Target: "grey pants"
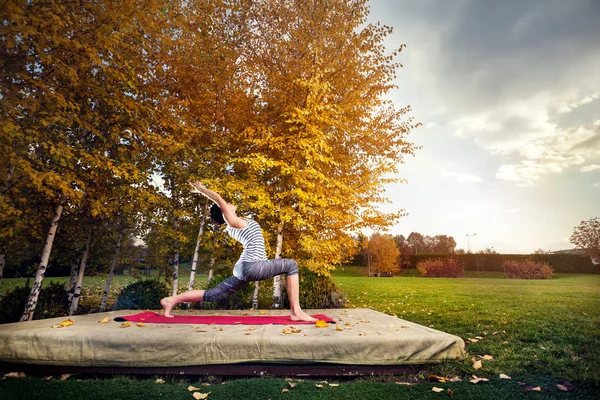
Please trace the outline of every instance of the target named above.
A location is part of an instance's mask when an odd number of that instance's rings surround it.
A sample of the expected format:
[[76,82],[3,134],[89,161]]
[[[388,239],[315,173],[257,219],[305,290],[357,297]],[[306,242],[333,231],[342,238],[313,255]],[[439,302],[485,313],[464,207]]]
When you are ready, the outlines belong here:
[[224,300],[232,294],[241,289],[250,282],[269,279],[282,274],[286,274],[286,276],[290,276],[298,274],[298,265],[296,261],[292,259],[283,259],[274,259],[249,262],[243,262],[237,266],[241,274],[241,278],[233,276],[228,278],[212,289],[206,290],[203,297],[203,301],[215,302]]

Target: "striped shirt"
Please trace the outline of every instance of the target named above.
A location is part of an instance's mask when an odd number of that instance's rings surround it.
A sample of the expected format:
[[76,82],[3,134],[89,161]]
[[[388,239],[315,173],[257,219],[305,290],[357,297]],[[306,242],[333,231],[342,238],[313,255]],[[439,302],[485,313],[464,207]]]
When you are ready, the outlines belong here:
[[245,220],[248,221],[248,226],[242,229],[234,228],[228,225],[226,231],[231,237],[241,243],[244,248],[242,253],[236,265],[246,261],[253,262],[251,261],[267,260],[267,255],[266,255],[264,238],[260,227],[258,223],[252,220]]

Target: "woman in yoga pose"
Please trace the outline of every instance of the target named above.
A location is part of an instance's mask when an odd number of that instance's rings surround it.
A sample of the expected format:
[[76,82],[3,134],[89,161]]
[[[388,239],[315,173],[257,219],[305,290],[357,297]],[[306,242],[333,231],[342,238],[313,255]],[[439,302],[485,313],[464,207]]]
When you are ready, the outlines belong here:
[[233,270],[233,275],[214,288],[207,290],[190,290],[175,296],[166,297],[161,300],[161,304],[164,309],[164,317],[172,317],[171,310],[176,304],[187,302],[215,301],[224,299],[233,293],[239,290],[249,282],[269,279],[281,274],[286,274],[286,288],[290,306],[290,316],[293,321],[304,321],[313,322],[317,320],[301,310],[299,302],[299,289],[298,266],[297,262],[291,259],[267,259],[262,231],[258,223],[252,220],[241,218],[236,215],[236,206],[228,203],[217,193],[208,189],[199,182],[191,183],[193,193],[200,193],[215,203],[210,210],[212,220],[218,224],[227,224],[226,231],[230,236],[241,243],[244,248],[242,253]]

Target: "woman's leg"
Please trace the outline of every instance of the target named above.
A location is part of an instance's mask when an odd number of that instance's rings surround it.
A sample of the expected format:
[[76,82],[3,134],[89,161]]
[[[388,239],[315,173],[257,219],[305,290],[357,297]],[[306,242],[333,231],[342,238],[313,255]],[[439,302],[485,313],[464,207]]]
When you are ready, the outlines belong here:
[[173,317],[170,313],[171,309],[176,305],[180,303],[187,302],[198,302],[203,301],[204,294],[205,290],[190,290],[175,296],[166,297],[161,299],[160,303],[164,309],[164,316],[169,318]]
[[208,301],[215,302],[224,300],[233,293],[241,289],[247,282],[232,276],[226,279],[215,287],[207,290],[191,290],[175,296],[168,297],[161,299],[161,304],[165,310],[164,315],[166,317],[173,317],[170,313],[171,309],[177,304],[185,302],[195,302]]
[[291,259],[271,259],[269,260],[242,263],[241,268],[244,279],[250,281],[257,281],[269,279],[282,274],[286,274],[286,288],[290,305],[290,315],[292,320],[297,321],[308,321],[312,322],[316,320],[302,310],[299,303],[299,289],[298,266],[296,261]]
[[317,320],[312,317],[302,310],[299,303],[299,278],[298,273],[294,275],[288,275],[286,278],[286,289],[290,305],[290,318],[294,321],[306,321],[313,322]]

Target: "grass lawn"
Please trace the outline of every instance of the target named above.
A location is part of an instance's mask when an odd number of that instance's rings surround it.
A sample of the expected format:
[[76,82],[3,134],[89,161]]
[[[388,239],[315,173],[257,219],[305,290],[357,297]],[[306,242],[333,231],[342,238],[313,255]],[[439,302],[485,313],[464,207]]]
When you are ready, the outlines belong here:
[[[436,279],[407,276],[392,278],[363,278],[352,268],[334,273],[334,279],[347,296],[349,307],[366,307],[460,336],[467,342],[468,357],[466,361],[433,366],[418,376],[361,378],[356,380],[338,382],[340,387],[307,379],[286,393],[280,391],[289,386],[285,380],[271,378],[240,379],[201,387],[197,378],[164,378],[167,382],[159,385],[151,378],[140,379],[120,377],[101,379],[89,377],[77,383],[75,376],[66,381],[48,380],[39,377],[3,379],[0,383],[0,399],[18,398],[42,395],[46,398],[79,398],[83,395],[92,398],[193,398],[186,388],[190,384],[203,388],[202,392],[212,391],[208,399],[245,398],[251,399],[318,398],[388,398],[404,396],[419,398],[448,397],[447,393],[431,392],[433,386],[452,390],[456,399],[535,398],[597,398],[600,387],[600,275],[556,274],[553,280],[506,280],[493,273],[460,279]],[[429,373],[447,377],[460,376],[464,381],[453,383],[425,383]],[[570,392],[560,392],[556,386],[562,378],[576,385]],[[493,360],[483,360],[481,369],[475,371],[470,357],[492,356]],[[491,379],[475,385],[467,381],[471,374]],[[541,386],[542,393],[527,391],[517,381],[532,387]],[[89,293],[94,293],[93,283],[97,278],[85,278]],[[128,277],[119,277],[115,285],[125,286]],[[394,384],[399,381],[421,382],[410,386]],[[2,291],[14,282],[3,280]],[[512,380],[499,379],[499,374],[510,375]]]

